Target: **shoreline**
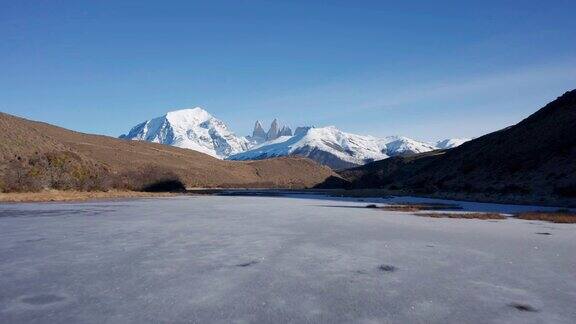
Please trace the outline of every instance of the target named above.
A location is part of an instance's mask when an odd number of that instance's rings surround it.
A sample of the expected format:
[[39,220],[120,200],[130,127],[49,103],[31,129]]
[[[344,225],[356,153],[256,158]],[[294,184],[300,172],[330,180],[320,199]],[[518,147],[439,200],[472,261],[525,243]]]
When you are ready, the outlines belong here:
[[34,203],[57,202],[83,202],[104,200],[158,198],[181,196],[226,195],[255,195],[266,196],[270,195],[295,194],[325,195],[331,197],[362,198],[414,197],[419,198],[451,200],[465,202],[502,204],[511,205],[537,206],[559,208],[576,208],[573,204],[562,201],[551,202],[547,201],[536,201],[522,197],[505,197],[499,199],[492,197],[476,197],[477,199],[470,197],[454,195],[418,195],[401,192],[392,192],[380,189],[356,189],[352,190],[338,189],[315,189],[249,188],[190,188],[185,192],[180,193],[170,192],[145,192],[114,190],[105,192],[99,191],[90,192],[49,190],[38,192],[0,193],[0,203]]
[[478,203],[487,203],[513,205],[524,205],[563,208],[576,208],[576,203],[571,199],[559,199],[547,197],[544,198],[540,197],[512,196],[503,196],[497,197],[480,193],[476,194],[463,194],[444,192],[433,194],[419,194],[402,191],[392,191],[384,189],[311,189],[320,192],[325,192],[330,195],[357,198],[368,198],[389,197],[394,196],[399,197],[408,196],[421,198],[449,200]]
[[507,205],[530,206],[538,206],[563,209],[561,208],[567,208],[571,209],[576,208],[576,204],[569,199],[561,200],[540,200],[537,198],[530,198],[523,196],[492,197],[479,194],[475,197],[468,195],[460,195],[444,193],[425,195],[399,191],[392,191],[384,189],[292,189],[270,188],[266,189],[260,188],[192,188],[186,192],[197,195],[260,195],[264,196],[271,195],[280,195],[284,193],[295,194],[325,195],[330,197],[359,198],[380,198],[403,197],[411,197],[427,199],[431,199],[450,200],[462,202],[500,204]]
[[68,191],[49,190],[49,191],[13,193],[0,193],[0,204],[5,203],[36,203],[59,202],[81,202],[105,200],[129,199],[173,197],[179,195],[178,193],[155,193],[147,192],[125,191],[110,191],[106,192],[98,191],[91,192],[75,191]]

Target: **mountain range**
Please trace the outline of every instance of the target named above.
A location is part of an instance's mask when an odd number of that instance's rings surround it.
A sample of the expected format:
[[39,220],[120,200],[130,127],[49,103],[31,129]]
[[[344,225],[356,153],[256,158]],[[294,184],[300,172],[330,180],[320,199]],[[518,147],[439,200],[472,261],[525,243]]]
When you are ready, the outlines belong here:
[[243,137],[235,135],[224,122],[214,117],[204,109],[198,107],[191,109],[185,109],[169,112],[163,116],[146,121],[134,127],[126,134],[119,137],[123,139],[141,140],[195,150],[221,159],[238,160],[258,160],[286,156],[295,156],[306,157],[335,169],[342,169],[361,165],[394,156],[419,153],[442,149],[453,148],[463,143],[468,139],[448,139],[435,143],[427,143],[400,136],[390,136],[382,138],[346,133],[333,126],[323,127],[298,127],[294,133],[291,128],[285,125],[281,126],[276,118],[272,123],[269,130],[265,131],[261,123],[257,120],[251,136]]
[[282,136],[254,147],[244,152],[229,156],[230,160],[256,160],[284,156],[301,156],[310,158],[322,164],[329,166],[334,169],[342,169],[355,166],[362,165],[368,162],[385,159],[389,157],[404,154],[425,152],[437,149],[433,145],[427,144],[403,137],[394,137],[378,138],[370,136],[362,136],[343,132],[333,126],[327,127],[298,127],[293,136]]
[[[244,138],[235,136],[224,124],[200,108],[172,112],[139,125],[121,139],[76,132],[47,124],[0,113],[0,191],[26,191],[47,189],[106,190],[110,188],[122,189],[126,179],[154,180],[146,170],[177,175],[187,187],[311,188],[367,189],[378,194],[421,195],[446,198],[570,206],[576,205],[576,91],[571,90],[517,124],[472,140],[454,139],[428,144],[401,137],[378,138],[345,133],[334,127],[298,127],[292,135],[276,121],[267,133],[258,122],[252,136]],[[336,172],[309,159],[284,155],[303,155],[339,169],[347,165],[369,163]],[[213,156],[171,145],[180,145],[209,151]],[[244,158],[264,160],[248,161],[230,161],[212,156],[240,159],[249,154]],[[164,145],[148,141],[172,143]],[[139,140],[124,140],[132,137]]]

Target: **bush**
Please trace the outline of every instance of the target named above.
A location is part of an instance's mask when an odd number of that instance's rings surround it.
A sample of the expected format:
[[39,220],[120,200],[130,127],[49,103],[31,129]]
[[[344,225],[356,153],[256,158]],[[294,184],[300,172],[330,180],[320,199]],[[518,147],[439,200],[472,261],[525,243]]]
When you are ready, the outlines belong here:
[[9,192],[35,192],[46,189],[90,191],[107,191],[113,188],[139,191],[162,192],[185,191],[185,186],[177,174],[168,168],[150,165],[131,171],[120,174],[114,174],[101,164],[85,159],[72,152],[66,151],[62,152],[53,152],[41,154],[35,154],[28,159],[17,157],[5,164],[0,166],[0,191]]
[[8,192],[35,192],[44,189],[72,190],[91,191],[105,191],[110,189],[113,177],[109,171],[101,165],[88,161],[84,160],[76,154],[71,152],[52,152],[43,154],[36,154],[27,160],[20,157],[15,158],[7,164],[1,180],[3,184],[3,191]]
[[20,158],[18,158],[9,162],[4,172],[2,180],[4,192],[36,192],[42,189],[42,181],[36,176],[36,172]]

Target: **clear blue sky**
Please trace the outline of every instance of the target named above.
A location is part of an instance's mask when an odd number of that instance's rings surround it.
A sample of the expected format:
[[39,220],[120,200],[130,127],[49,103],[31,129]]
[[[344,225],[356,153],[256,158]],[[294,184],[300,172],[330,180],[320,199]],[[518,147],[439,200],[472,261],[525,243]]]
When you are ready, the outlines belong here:
[[399,134],[423,140],[434,140],[447,137],[473,137],[513,124],[564,92],[576,87],[576,1],[240,1],[56,1],[0,0],[0,111],[55,124],[80,131],[118,136],[137,123],[177,108],[201,106],[229,124],[236,133],[246,136],[257,118],[268,123],[275,117],[290,125],[334,125],[346,131],[380,136]]

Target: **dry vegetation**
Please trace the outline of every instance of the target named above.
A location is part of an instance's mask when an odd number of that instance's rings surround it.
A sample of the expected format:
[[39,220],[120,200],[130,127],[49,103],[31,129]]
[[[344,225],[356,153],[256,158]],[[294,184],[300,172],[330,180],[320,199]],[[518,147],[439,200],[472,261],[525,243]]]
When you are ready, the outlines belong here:
[[481,219],[505,219],[506,217],[497,213],[467,213],[459,212],[417,213],[420,211],[442,211],[463,209],[460,206],[452,204],[432,203],[428,204],[397,204],[381,206],[373,204],[367,205],[366,208],[390,211],[395,211],[412,213],[417,216],[425,217],[438,218]]
[[77,154],[67,151],[62,152],[36,153],[30,157],[24,158],[19,156],[11,160],[5,165],[5,169],[0,179],[0,191],[7,192],[37,192],[48,188],[60,190],[103,191],[111,189],[116,183],[109,171],[103,166],[84,159]]
[[500,214],[496,213],[415,213],[414,215],[418,216],[436,218],[447,218],[468,219],[506,219],[506,217]]
[[372,205],[374,204],[368,205],[367,204],[366,208],[371,208],[389,211],[410,212],[424,211],[437,210],[457,210],[462,208],[458,205],[450,204],[432,203],[424,204],[413,204],[405,203],[403,204],[394,204],[382,206]]
[[178,175],[169,169],[153,165],[147,165],[141,168],[120,173],[114,173],[104,166],[86,159],[75,153],[66,151],[35,154],[29,158],[19,157],[9,161],[0,177],[0,192],[38,192],[48,190],[68,191],[103,192],[112,190],[154,192],[180,192],[186,189]]
[[576,223],[576,213],[568,211],[561,210],[554,212],[530,212],[520,213],[516,216],[520,219],[527,220],[533,220],[546,221],[556,223]]
[[145,192],[123,191],[110,191],[106,192],[98,191],[94,192],[76,191],[69,191],[47,190],[49,191],[17,193],[0,193],[0,202],[39,202],[62,201],[80,201],[104,199],[117,199],[138,198],[165,197],[174,196],[174,193],[153,193]]

